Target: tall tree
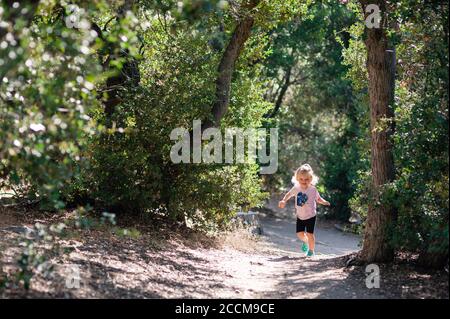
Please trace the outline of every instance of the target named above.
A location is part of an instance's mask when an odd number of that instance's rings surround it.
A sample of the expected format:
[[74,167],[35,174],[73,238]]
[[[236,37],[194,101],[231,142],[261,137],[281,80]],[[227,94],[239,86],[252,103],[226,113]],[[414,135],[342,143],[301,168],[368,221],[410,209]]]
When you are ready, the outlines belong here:
[[222,56],[218,69],[218,73],[216,81],[216,98],[212,109],[213,121],[207,121],[204,126],[205,129],[212,126],[219,126],[222,118],[226,113],[227,111],[230,99],[230,90],[233,72],[234,72],[236,62],[238,59],[247,40],[249,39],[255,19],[252,10],[256,8],[261,1],[262,0],[245,0],[241,6],[239,19],[229,42]]
[[[381,12],[382,17],[378,27],[366,28],[366,38],[365,43],[367,50],[368,87],[370,104],[371,154],[372,185],[373,199],[369,206],[365,230],[363,248],[361,254],[362,260],[366,262],[385,262],[393,259],[393,251],[387,239],[387,232],[395,217],[394,210],[380,199],[382,187],[394,179],[394,165],[392,145],[392,139],[394,124],[393,102],[395,78],[395,50],[390,46],[387,34],[387,3],[383,0],[360,1],[365,13],[367,5],[372,4],[377,5]],[[366,12],[366,19],[370,18]]]

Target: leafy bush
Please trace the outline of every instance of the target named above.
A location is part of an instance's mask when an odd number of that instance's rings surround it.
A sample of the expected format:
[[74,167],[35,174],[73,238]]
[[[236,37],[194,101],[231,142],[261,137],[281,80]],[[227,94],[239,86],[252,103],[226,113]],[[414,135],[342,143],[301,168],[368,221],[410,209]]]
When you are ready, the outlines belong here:
[[[411,18],[414,23],[406,24],[403,29],[404,35],[403,43],[399,48],[399,58],[409,61],[402,65],[400,81],[398,88],[398,106],[396,112],[396,129],[395,144],[396,164],[398,168],[398,177],[395,183],[395,202],[399,217],[396,227],[393,243],[397,247],[421,252],[421,263],[441,267],[448,261],[449,239],[449,183],[449,155],[448,78],[448,42],[441,42],[439,37],[444,37],[445,31],[443,25],[435,24],[433,19],[441,16],[440,7],[427,7],[426,16],[415,15]],[[417,44],[412,47],[408,44],[412,42]],[[427,63],[420,63],[426,59]]]
[[[381,200],[395,211],[395,223],[391,225],[388,239],[396,250],[404,250],[421,254],[419,260],[424,266],[443,267],[448,261],[449,238],[448,221],[449,200],[448,193],[449,164],[448,69],[448,42],[440,40],[447,37],[445,27],[448,23],[448,7],[430,3],[419,10],[413,5],[409,6],[402,4],[396,13],[401,16],[403,21],[397,33],[392,35],[392,40],[399,42],[397,46],[397,74],[395,104],[395,135],[393,139],[396,175],[395,180],[391,183],[384,185]],[[364,217],[367,205],[372,199],[369,183],[371,174],[363,169],[360,174],[362,181],[350,203],[351,207]],[[344,59],[351,67],[350,77],[362,90],[361,83],[366,83],[362,68],[363,61],[357,58],[358,54],[344,51]],[[354,26],[352,33],[355,39],[352,43],[355,48],[361,47],[362,41],[360,28]]]
[[[96,44],[96,37],[87,30],[75,31],[67,27],[63,19],[56,18],[47,11],[51,7],[44,3],[37,7],[28,6],[25,1],[21,7],[2,10],[2,22],[8,23],[13,31],[7,34],[6,48],[0,51],[0,76],[2,80],[0,94],[0,180],[14,187],[26,187],[29,196],[37,196],[45,208],[60,208],[64,205],[60,198],[60,192],[75,173],[76,163],[81,163],[80,152],[85,141],[82,137],[93,133],[93,123],[87,114],[91,106],[96,105],[94,86],[98,79],[97,75],[100,71],[100,67],[94,56],[90,55],[90,51]],[[16,16],[17,10],[27,9],[29,14]]]
[[[209,34],[197,34],[194,27],[186,26],[178,28],[176,33],[168,34],[162,23],[155,19],[150,33],[142,35],[149,46],[140,65],[141,81],[139,87],[121,91],[121,102],[110,117],[113,127],[104,129],[101,133],[91,138],[85,155],[90,164],[75,181],[73,191],[68,194],[73,198],[92,198],[96,206],[110,209],[117,213],[137,213],[162,214],[181,221],[186,217],[193,219],[196,226],[225,223],[239,206],[257,206],[262,198],[256,165],[232,165],[172,164],[169,154],[174,142],[170,140],[170,132],[177,127],[192,128],[193,119],[206,119],[209,115],[215,92],[214,80],[216,75],[213,71],[220,55],[209,46]],[[223,121],[223,126],[259,127],[262,116],[270,105],[262,100],[260,86],[251,79],[244,63],[234,84],[229,114]],[[100,123],[104,123],[108,115],[99,107],[93,113],[94,118]]]

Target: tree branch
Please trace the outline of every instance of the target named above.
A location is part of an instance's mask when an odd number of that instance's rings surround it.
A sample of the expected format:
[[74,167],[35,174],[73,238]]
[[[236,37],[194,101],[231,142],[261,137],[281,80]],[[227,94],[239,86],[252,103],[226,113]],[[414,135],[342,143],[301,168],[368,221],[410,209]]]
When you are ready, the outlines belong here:
[[216,80],[216,98],[212,110],[213,120],[207,120],[204,126],[204,129],[214,126],[219,126],[222,119],[226,113],[229,105],[232,76],[234,71],[236,62],[238,59],[246,42],[250,36],[254,22],[254,18],[250,12],[260,3],[260,0],[250,0],[242,9],[246,11],[245,16],[239,21],[223,54],[218,69],[218,76]]
[[292,66],[289,66],[285,74],[284,81],[283,85],[282,85],[279,93],[276,100],[274,109],[270,112],[263,116],[266,118],[271,118],[275,117],[281,107],[285,94],[287,91],[290,85],[291,81],[290,81],[292,69]]

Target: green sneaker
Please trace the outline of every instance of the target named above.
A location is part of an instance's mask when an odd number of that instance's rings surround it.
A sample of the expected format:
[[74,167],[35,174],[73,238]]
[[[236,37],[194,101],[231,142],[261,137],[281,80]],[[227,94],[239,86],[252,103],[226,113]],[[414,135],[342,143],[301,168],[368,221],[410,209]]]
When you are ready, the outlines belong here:
[[315,256],[315,254],[313,250],[308,250],[307,254],[306,252],[306,257],[311,257]]
[[301,250],[302,248],[302,251],[306,253],[308,250],[309,249],[307,244],[304,242],[302,244]]

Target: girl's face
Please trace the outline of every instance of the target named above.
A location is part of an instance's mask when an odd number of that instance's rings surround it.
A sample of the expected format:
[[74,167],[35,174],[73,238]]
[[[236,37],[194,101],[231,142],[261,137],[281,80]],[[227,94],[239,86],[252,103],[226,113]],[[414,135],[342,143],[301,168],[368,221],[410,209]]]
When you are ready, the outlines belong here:
[[308,175],[310,174],[298,174],[297,179],[301,187],[306,188],[310,185],[312,180],[311,176]]

